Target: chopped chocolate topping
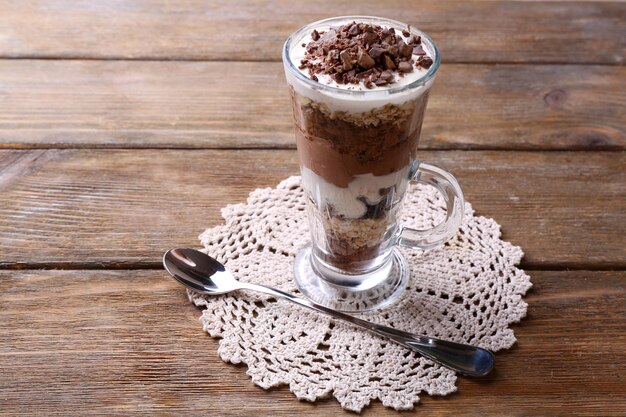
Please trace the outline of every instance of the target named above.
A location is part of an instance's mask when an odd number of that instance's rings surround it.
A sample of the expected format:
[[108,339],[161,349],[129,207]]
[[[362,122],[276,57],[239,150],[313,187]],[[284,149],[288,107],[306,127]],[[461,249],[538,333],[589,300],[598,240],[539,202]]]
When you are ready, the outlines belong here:
[[[394,28],[387,28],[377,25],[353,22],[324,31],[313,30],[311,34],[311,41],[305,46],[305,57],[301,60],[299,69],[308,69],[309,77],[317,82],[318,74],[326,74],[339,84],[355,84],[362,83],[367,88],[371,88],[375,85],[380,86],[395,83],[394,74],[400,76],[412,71],[414,61],[415,67],[429,68],[433,62],[421,46],[421,36],[410,34],[410,26],[402,30],[402,37],[398,34]],[[415,62],[414,55],[419,55]]]
[[431,67],[433,63],[433,60],[429,57],[423,57],[425,58],[421,59],[419,63],[422,67],[427,69]]
[[393,75],[391,71],[383,71],[380,75],[380,79],[383,79],[389,82],[391,82],[393,79]]
[[395,69],[396,67],[395,63],[393,61],[389,56],[390,55],[385,55],[384,58],[384,65],[386,69],[391,70]]
[[405,41],[400,41],[398,44],[399,52],[400,56],[406,58],[410,58],[413,53],[412,47],[404,42]]
[[413,47],[412,52],[413,54],[418,55],[426,55],[426,53],[423,48],[422,45],[417,45]]
[[344,71],[348,71],[352,69],[352,64],[348,50],[343,50],[339,55],[342,65]]
[[359,65],[360,66],[365,69],[368,70],[374,67],[375,66],[375,62],[369,54],[363,50],[360,50],[358,55],[358,59],[357,61]]
[[377,60],[385,53],[385,49],[384,49],[376,44],[372,46],[372,47],[369,51],[370,56],[374,59]]
[[378,38],[378,36],[373,32],[366,32],[363,36],[362,40],[365,45],[372,45]]
[[403,73],[412,72],[413,70],[411,63],[407,62],[400,62],[398,66],[398,70]]
[[410,45],[419,45],[421,42],[421,36],[419,36],[413,35],[408,41],[407,43]]
[[393,73],[389,70],[384,70],[374,82],[375,84],[380,86],[388,84],[392,82],[393,80]]

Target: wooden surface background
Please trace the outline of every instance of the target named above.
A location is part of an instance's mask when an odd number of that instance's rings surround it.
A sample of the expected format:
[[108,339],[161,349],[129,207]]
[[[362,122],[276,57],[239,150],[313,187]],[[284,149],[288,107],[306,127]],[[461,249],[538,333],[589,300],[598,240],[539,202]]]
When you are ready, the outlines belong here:
[[477,213],[500,222],[504,239],[522,247],[526,254],[522,264],[532,278],[528,317],[514,327],[519,342],[512,349],[497,354],[497,370],[485,379],[459,378],[458,392],[445,398],[423,395],[415,410],[398,414],[375,401],[362,415],[626,416],[626,82],[626,3],[618,1],[434,1],[395,0],[350,2],[277,0],[233,1],[33,1],[0,0],[0,415],[313,415],[347,415],[332,398],[314,404],[297,401],[286,387],[265,391],[251,384],[243,368],[222,363],[216,353],[217,343],[201,331],[199,311],[188,303],[183,290],[162,271],[159,258],[168,247],[198,245],[197,236],[203,229],[220,223],[219,208],[229,203],[242,202],[253,188],[270,186],[298,172],[288,99],[279,57],[285,36],[304,24],[330,15],[371,14],[399,19],[429,32],[441,48],[444,62],[431,96],[421,140],[421,157],[454,171]]

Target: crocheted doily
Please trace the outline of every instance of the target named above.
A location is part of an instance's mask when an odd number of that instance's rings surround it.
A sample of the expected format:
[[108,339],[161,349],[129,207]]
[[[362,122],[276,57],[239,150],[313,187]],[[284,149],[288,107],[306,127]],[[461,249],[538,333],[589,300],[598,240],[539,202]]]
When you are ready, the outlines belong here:
[[[205,332],[220,339],[218,353],[224,361],[248,366],[247,373],[255,384],[266,389],[286,383],[297,398],[312,401],[332,394],[345,409],[359,411],[374,399],[398,410],[412,408],[422,392],[432,395],[445,395],[456,391],[456,376],[453,371],[435,364],[412,351],[350,325],[260,293],[242,292],[219,296],[203,296],[190,291],[188,296],[198,306],[204,308],[201,319]],[[410,281],[399,302],[382,310],[360,315],[365,319],[415,333],[475,345],[495,351],[511,347],[516,340],[509,325],[525,317],[527,305],[521,298],[531,286],[530,278],[516,266],[523,256],[521,249],[501,240],[499,225],[492,219],[475,216],[470,204],[466,204],[464,224],[456,236],[443,246],[429,251],[403,250],[411,270]],[[283,181],[274,189],[258,189],[250,194],[246,204],[230,205],[221,210],[226,224],[206,230],[200,237],[207,253],[221,261],[240,280],[271,286],[293,293],[298,293],[292,276],[295,254],[310,241],[300,178],[293,176]],[[421,229],[433,227],[445,217],[444,198],[433,188],[419,185],[408,191],[403,210],[402,224]]]

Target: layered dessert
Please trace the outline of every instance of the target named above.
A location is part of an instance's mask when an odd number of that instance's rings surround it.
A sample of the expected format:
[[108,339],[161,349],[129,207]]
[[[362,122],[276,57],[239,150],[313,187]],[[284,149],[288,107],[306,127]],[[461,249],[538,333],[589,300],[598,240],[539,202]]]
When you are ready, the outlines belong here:
[[309,220],[313,235],[314,255],[328,265],[349,273],[357,273],[371,268],[393,244],[391,240],[397,228],[397,217],[414,161],[429,90],[436,68],[432,68],[436,51],[433,44],[424,40],[416,30],[383,22],[353,20],[332,26],[321,23],[315,27],[308,28],[285,49],[286,58],[294,67],[286,72],[291,94],[303,184],[309,203]]

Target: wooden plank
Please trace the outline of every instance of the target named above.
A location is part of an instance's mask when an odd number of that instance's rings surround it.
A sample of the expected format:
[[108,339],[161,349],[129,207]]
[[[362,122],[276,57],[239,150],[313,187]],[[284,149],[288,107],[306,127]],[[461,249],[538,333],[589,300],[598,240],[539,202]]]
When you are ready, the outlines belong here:
[[[220,208],[229,203],[243,202],[250,191],[259,187],[275,186],[280,180],[298,172],[296,152],[290,150],[98,150],[0,151],[0,265],[57,265],[116,266],[159,265],[162,254],[170,247],[199,245],[196,236],[206,228],[221,223]],[[422,159],[447,167],[457,175],[467,198],[479,215],[491,216],[502,225],[503,238],[525,249],[524,266],[535,268],[626,268],[624,210],[626,175],[624,154],[616,152],[551,152],[439,151],[421,153]]]
[[[245,374],[245,367],[228,365],[220,361],[217,352],[217,342],[204,334],[198,321],[199,311],[188,302],[183,289],[162,271],[1,271],[0,281],[0,415],[128,415],[145,414],[314,416],[346,414],[332,398],[314,404],[297,401],[286,387],[266,391],[254,386]],[[513,327],[519,342],[512,349],[497,354],[496,371],[484,379],[458,378],[458,393],[445,397],[423,396],[416,411],[443,416],[516,416],[539,415],[564,416],[620,416],[626,413],[623,376],[626,370],[623,347],[626,342],[626,274],[622,272],[565,271],[561,272],[535,271],[531,273],[534,286],[526,299],[529,304],[529,316]],[[364,416],[394,416],[398,414],[376,402],[365,410]]]
[[[224,74],[224,63],[207,62],[169,62],[0,60],[0,147],[115,147],[130,148],[153,147],[183,148],[254,147],[295,147],[290,105],[281,63],[231,63]],[[431,96],[420,145],[424,149],[626,149],[626,98],[626,67],[563,65],[468,65],[452,64],[443,66]]]
[[325,0],[304,4],[287,0],[205,2],[201,0],[187,0],[174,2],[142,0],[130,3],[109,0],[96,2],[61,0],[41,2],[30,0],[17,2],[2,0],[3,21],[0,27],[0,57],[133,59],[256,60],[279,60],[281,47],[287,36],[300,26],[331,15],[379,15],[397,19],[418,27],[429,33],[441,47],[443,58],[449,62],[503,62],[600,63],[623,64],[626,48],[623,23],[626,19],[626,7],[620,3],[560,2],[440,1],[386,0],[366,0],[356,3]]

